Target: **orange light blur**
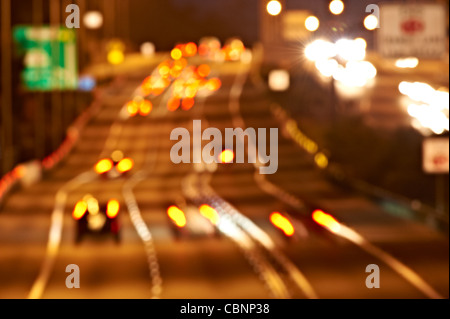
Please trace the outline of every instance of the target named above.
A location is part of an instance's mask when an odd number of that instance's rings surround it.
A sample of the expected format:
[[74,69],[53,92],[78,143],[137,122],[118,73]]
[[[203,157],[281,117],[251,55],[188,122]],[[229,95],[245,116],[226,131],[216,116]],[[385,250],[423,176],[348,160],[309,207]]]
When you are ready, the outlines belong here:
[[26,170],[25,166],[24,165],[20,165],[18,166],[14,169],[13,173],[16,178],[21,178],[25,176]]
[[335,233],[339,232],[341,228],[340,224],[335,218],[328,214],[320,210],[317,210],[313,212],[312,217],[315,222],[322,226],[327,228],[331,231]]
[[180,106],[180,102],[181,103],[179,98],[172,98],[168,101],[167,106],[168,110],[172,112],[176,111]]
[[178,48],[176,48],[171,51],[171,55],[172,59],[176,60],[180,60],[183,56],[183,52]]
[[72,215],[75,220],[79,220],[84,216],[86,212],[88,207],[87,203],[83,200],[79,201],[78,201],[73,211]]
[[185,227],[187,223],[186,218],[184,212],[177,207],[176,206],[172,206],[168,208],[167,213],[169,217],[175,224],[177,226],[180,228],[181,228]]
[[139,108],[139,112],[141,116],[145,116],[149,115],[152,110],[153,106],[151,102],[147,100],[145,100],[141,102]]
[[185,52],[186,56],[191,57],[196,55],[197,53],[197,45],[195,43],[191,42],[187,44],[186,44],[185,48]]
[[128,114],[132,117],[136,116],[138,111],[138,103],[137,105],[136,101],[131,101],[126,104]]
[[97,163],[95,167],[95,171],[99,174],[102,174],[107,172],[111,170],[113,166],[113,164],[111,160],[109,159],[102,159]]
[[200,207],[199,210],[202,216],[209,220],[213,225],[218,225],[220,217],[216,210],[208,205],[205,204]]
[[168,77],[170,73],[171,70],[169,66],[167,65],[164,65],[160,66],[158,70],[159,74],[163,77]]
[[235,156],[233,151],[226,149],[228,150],[224,150],[219,156],[219,159],[220,163],[232,163],[234,159],[234,155]]
[[284,216],[277,212],[270,214],[270,220],[273,225],[283,231],[284,234],[289,237],[293,236],[295,232],[295,230],[291,222]]
[[120,209],[120,205],[118,201],[114,199],[113,199],[109,201],[107,205],[107,209],[106,213],[108,218],[113,219],[117,217]]
[[213,78],[208,81],[206,85],[208,89],[208,90],[212,91],[216,91],[220,89],[222,85],[222,84],[221,80],[217,78]]
[[208,53],[208,46],[205,44],[201,44],[198,49],[198,53],[202,56],[207,55]]
[[184,100],[183,98],[182,105],[182,109],[186,111],[191,109],[194,105],[195,104],[195,100],[192,98],[185,98]]
[[124,158],[126,159],[122,159],[117,165],[117,169],[120,173],[124,173],[129,171],[134,167],[134,163],[133,160],[129,158]]
[[206,64],[201,64],[197,69],[197,74],[201,77],[205,78],[206,77],[210,75],[211,70],[210,66]]

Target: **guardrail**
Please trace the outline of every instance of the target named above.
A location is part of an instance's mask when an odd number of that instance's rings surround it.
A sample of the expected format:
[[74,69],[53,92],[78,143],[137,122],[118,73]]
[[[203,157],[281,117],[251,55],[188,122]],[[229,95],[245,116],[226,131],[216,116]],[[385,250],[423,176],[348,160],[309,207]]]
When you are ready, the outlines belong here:
[[42,160],[35,160],[17,165],[14,169],[4,175],[0,180],[0,205],[2,204],[5,197],[10,191],[19,185],[28,186],[35,183],[41,179],[43,173],[50,170],[60,163],[70,152],[79,138],[80,132],[96,112],[100,109],[101,105],[100,101],[101,97],[100,91],[96,90],[94,93],[94,100],[75,120],[71,126],[67,129],[67,133],[65,138],[59,147],[52,153]]

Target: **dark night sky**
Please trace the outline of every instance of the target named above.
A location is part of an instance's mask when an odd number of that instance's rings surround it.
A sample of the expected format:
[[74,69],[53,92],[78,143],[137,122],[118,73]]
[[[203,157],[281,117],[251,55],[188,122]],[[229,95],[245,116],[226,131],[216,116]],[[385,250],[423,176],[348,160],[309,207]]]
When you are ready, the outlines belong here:
[[250,45],[258,39],[258,0],[166,0],[160,1],[132,0],[132,15],[134,21],[132,25],[133,40],[137,42],[152,41],[156,44],[158,49],[169,49],[174,43],[184,41],[196,41],[202,36],[217,36],[222,40],[234,36],[239,36]]
[[[240,36],[248,46],[258,41],[259,16],[259,0],[130,0],[132,4],[132,12],[133,20],[132,29],[133,33],[132,37],[134,42],[139,43],[146,41],[152,41],[162,50],[171,48],[174,43],[184,41],[196,41],[202,36],[211,35],[219,37],[222,41],[233,36]],[[290,10],[305,9],[310,11],[321,19],[329,19],[331,15],[328,10],[329,0],[287,0],[286,9]],[[367,4],[381,2],[378,0],[346,0],[346,10],[340,18],[350,25],[356,25],[361,22],[365,14],[365,8]]]

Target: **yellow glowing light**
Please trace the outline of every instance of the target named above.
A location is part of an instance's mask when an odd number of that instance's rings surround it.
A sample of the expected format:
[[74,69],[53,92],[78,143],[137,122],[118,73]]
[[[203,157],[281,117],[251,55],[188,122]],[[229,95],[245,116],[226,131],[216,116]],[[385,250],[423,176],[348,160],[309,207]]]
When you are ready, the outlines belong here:
[[315,222],[322,226],[327,228],[331,231],[335,233],[339,232],[341,228],[340,224],[335,218],[328,214],[320,210],[317,210],[313,212],[312,217]]
[[370,15],[366,17],[364,21],[364,25],[366,29],[371,31],[375,30],[378,26],[379,21],[377,17],[374,15]]
[[206,85],[209,91],[215,91],[219,90],[222,84],[221,80],[217,78],[213,78],[208,81]]
[[205,204],[200,207],[199,210],[202,216],[209,220],[213,225],[218,225],[220,217],[216,210],[208,205]]
[[228,163],[232,163],[234,159],[234,152],[230,150],[225,150],[219,155],[219,159],[220,163],[224,163],[224,164]]
[[196,55],[197,53],[197,45],[195,43],[191,42],[187,44],[186,45],[184,49],[187,57],[191,57]]
[[340,0],[334,0],[330,2],[329,8],[331,13],[335,15],[341,15],[345,8],[344,3]]
[[169,206],[167,213],[169,217],[176,225],[177,226],[181,228],[185,227],[187,223],[186,218],[184,212],[177,207],[175,206],[171,206],[170,208]]
[[116,218],[118,214],[120,209],[120,205],[118,201],[113,199],[114,200],[110,200],[107,205],[107,213],[106,211],[107,216],[111,219]]
[[159,74],[163,77],[167,77],[169,74],[171,70],[169,66],[167,65],[162,65],[161,67],[160,65],[158,72],[159,70]]
[[145,116],[147,116],[152,110],[153,106],[151,102],[147,100],[145,100],[140,103],[139,110],[140,115]]
[[83,217],[87,210],[87,203],[83,200],[79,201],[78,201],[76,205],[72,214],[73,218],[77,220],[81,219]]
[[328,167],[329,161],[327,157],[322,153],[317,153],[315,157],[315,161],[318,167],[324,169]]
[[183,57],[183,53],[182,52],[179,48],[176,48],[171,51],[171,57],[175,60],[179,60]]
[[313,32],[317,30],[318,30],[319,26],[320,26],[320,22],[318,18],[314,16],[309,16],[305,21],[305,26],[308,31]]
[[111,50],[108,54],[107,59],[110,64],[117,65],[123,63],[125,57],[123,52],[119,50]]
[[134,116],[137,114],[138,110],[138,106],[137,102],[133,101],[131,101],[127,103],[127,111],[129,115],[133,117]]
[[120,173],[124,173],[129,171],[133,168],[134,164],[133,160],[129,158],[126,158],[122,160],[117,164],[117,169]]
[[273,1],[269,1],[266,8],[268,13],[273,16],[276,16],[280,14],[282,10],[282,6],[280,2],[276,0],[271,0]]
[[102,159],[97,163],[95,167],[95,171],[99,174],[102,174],[107,172],[112,169],[113,165],[112,161],[109,159]]
[[270,219],[271,223],[276,227],[283,231],[286,236],[290,237],[294,235],[295,231],[295,230],[292,224],[287,218],[280,214],[281,213],[276,212],[276,213],[271,214]]

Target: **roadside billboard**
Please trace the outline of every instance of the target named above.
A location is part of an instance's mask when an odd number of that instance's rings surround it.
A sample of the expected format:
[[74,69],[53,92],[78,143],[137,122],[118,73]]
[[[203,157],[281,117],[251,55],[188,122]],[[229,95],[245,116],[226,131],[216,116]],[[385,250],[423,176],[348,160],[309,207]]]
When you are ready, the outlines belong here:
[[433,174],[449,174],[449,138],[426,138],[423,143],[423,168],[426,173]]
[[420,58],[441,58],[447,52],[447,48],[446,11],[443,5],[437,4],[409,3],[385,3],[380,5],[380,27],[377,31],[377,41],[378,51],[382,56],[391,58],[408,57],[412,56]]

